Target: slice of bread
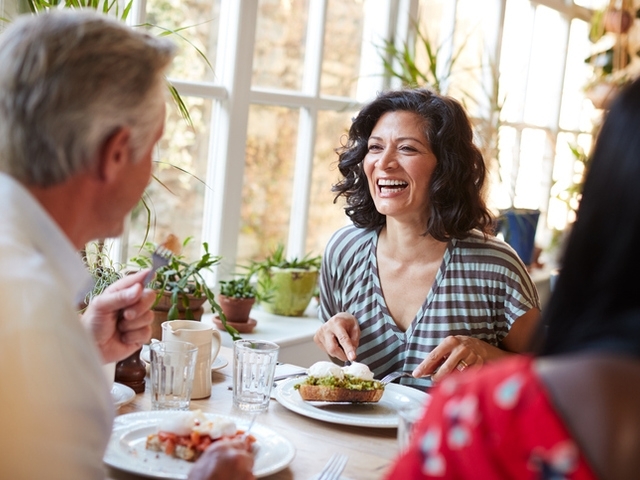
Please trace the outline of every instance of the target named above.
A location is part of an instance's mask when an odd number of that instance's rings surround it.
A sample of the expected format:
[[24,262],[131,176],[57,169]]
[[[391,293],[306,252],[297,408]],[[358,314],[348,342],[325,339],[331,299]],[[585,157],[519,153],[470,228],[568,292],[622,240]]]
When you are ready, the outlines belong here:
[[312,385],[300,384],[298,390],[303,400],[308,401],[340,402],[361,403],[366,403],[377,402],[383,397],[384,389],[356,390],[352,389],[328,386]]

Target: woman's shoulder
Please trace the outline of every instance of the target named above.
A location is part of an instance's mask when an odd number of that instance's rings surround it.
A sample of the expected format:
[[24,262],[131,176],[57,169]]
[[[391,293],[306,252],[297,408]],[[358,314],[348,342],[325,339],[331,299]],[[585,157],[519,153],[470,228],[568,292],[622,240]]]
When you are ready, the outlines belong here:
[[458,239],[453,242],[454,248],[454,252],[458,261],[468,264],[472,263],[479,264],[490,264],[507,271],[514,271],[523,276],[528,276],[526,267],[516,252],[510,245],[500,238],[490,235],[485,235],[478,231],[474,230],[466,237],[462,239]]

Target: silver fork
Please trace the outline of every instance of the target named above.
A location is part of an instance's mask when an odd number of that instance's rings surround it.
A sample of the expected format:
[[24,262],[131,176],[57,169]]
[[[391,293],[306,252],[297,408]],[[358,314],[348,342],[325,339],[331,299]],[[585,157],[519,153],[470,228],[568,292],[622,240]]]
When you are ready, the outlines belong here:
[[319,474],[316,478],[316,480],[338,480],[348,461],[348,456],[343,454],[336,453],[332,455],[332,456]]
[[400,371],[396,371],[388,374],[379,381],[385,385],[392,382],[396,379],[402,377],[413,377],[412,373]]
[[156,271],[160,268],[167,265],[170,261],[172,257],[173,252],[161,244],[162,245],[158,245],[152,254],[152,268],[150,272],[146,275],[143,281],[143,285],[147,285],[152,279]]

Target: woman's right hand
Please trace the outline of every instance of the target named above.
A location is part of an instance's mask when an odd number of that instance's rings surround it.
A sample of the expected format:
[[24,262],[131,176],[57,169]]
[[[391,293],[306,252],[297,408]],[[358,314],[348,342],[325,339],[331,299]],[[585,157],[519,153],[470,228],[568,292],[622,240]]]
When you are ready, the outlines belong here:
[[202,455],[196,462],[189,474],[188,480],[214,480],[218,479],[239,480],[254,480],[255,477],[252,472],[254,461],[254,457],[251,451],[251,443],[241,438],[237,438],[226,440],[219,440],[213,443]]
[[332,317],[317,330],[314,336],[314,340],[317,345],[332,357],[336,358],[342,361],[355,361],[356,357],[356,350],[359,344],[360,330],[358,322],[354,316],[345,312],[340,312]]

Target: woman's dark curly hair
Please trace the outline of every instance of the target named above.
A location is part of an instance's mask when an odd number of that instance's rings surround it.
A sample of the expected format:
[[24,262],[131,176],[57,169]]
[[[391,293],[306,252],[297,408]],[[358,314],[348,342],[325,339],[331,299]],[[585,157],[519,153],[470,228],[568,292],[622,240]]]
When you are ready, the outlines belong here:
[[486,234],[493,233],[494,219],[487,207],[483,196],[486,170],[482,154],[474,144],[471,124],[461,104],[451,97],[443,96],[424,88],[389,91],[379,94],[377,98],[361,110],[351,125],[346,145],[336,150],[339,155],[339,169],[344,178],[332,187],[332,191],[337,193],[334,202],[341,196],[345,197],[347,205],[344,210],[356,226],[369,229],[375,229],[385,224],[385,216],[377,211],[369,189],[362,163],[368,151],[368,140],[375,125],[385,113],[393,111],[405,111],[412,112],[424,118],[424,133],[437,160],[437,164],[429,184],[429,217],[425,233],[440,241],[446,241],[451,238],[464,238],[475,228]]

